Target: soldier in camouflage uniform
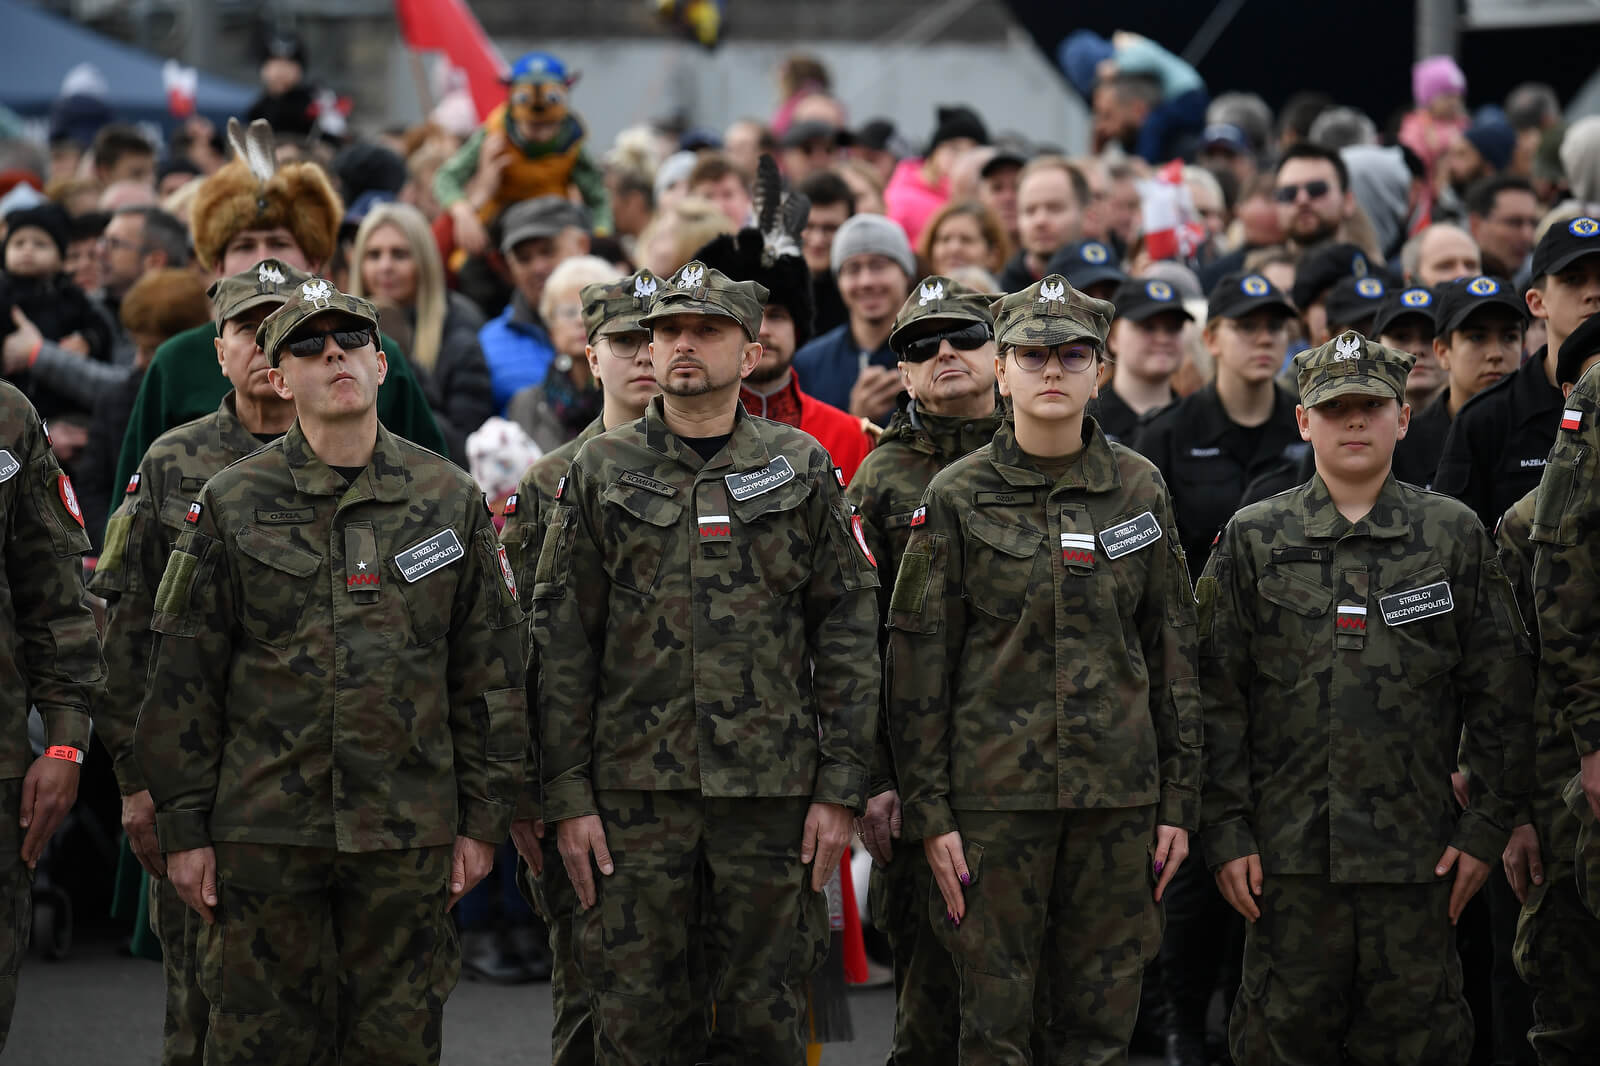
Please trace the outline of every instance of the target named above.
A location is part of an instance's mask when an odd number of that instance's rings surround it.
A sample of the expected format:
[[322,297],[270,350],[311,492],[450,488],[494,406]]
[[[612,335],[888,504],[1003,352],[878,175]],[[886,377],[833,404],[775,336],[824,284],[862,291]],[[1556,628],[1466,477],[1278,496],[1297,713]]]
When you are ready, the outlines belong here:
[[320,1055],[348,1063],[437,1063],[443,1005],[459,974],[460,955],[447,909],[491,868],[495,843],[505,838],[522,783],[526,741],[525,632],[512,574],[476,485],[445,459],[393,436],[376,422],[375,397],[386,368],[371,306],[312,278],[263,321],[257,335],[277,394],[294,400],[297,418],[283,438],[215,475],[192,504],[153,603],[154,660],[134,736],[134,756],[155,801],[158,836],[175,889],[205,922],[197,947],[200,986],[211,1006],[205,1062],[302,1064]]
[[[663,391],[640,420],[588,441],[557,488],[532,590],[539,655],[544,810],[578,897],[574,950],[591,989],[598,1062],[653,1066],[697,1061],[794,1066],[805,1063],[803,988],[826,952],[829,931],[823,890],[848,841],[852,817],[865,803],[879,695],[876,572],[827,454],[814,440],[790,427],[746,416],[737,401],[739,383],[761,357],[757,334],[767,291],[690,261],[661,291],[647,318],[655,376]],[[695,952],[703,952],[716,1028],[707,1041],[705,1004],[690,991]]]
[[1584,904],[1584,890],[1595,884],[1600,868],[1580,869],[1586,843],[1592,860],[1592,818],[1578,772],[1580,746],[1566,710],[1598,673],[1591,635],[1576,627],[1596,590],[1594,570],[1580,567],[1582,541],[1594,533],[1579,487],[1592,485],[1598,381],[1588,369],[1600,361],[1600,316],[1593,316],[1571,333],[1557,353],[1557,381],[1566,396],[1558,439],[1546,469],[1548,479],[1508,510],[1496,534],[1508,574],[1526,611],[1538,619],[1540,660],[1534,701],[1534,786],[1528,811],[1537,836],[1530,860],[1506,851],[1507,872],[1523,900],[1514,953],[1518,971],[1533,991],[1534,1025],[1528,1036],[1543,1065],[1592,1062],[1600,1035],[1600,914]]
[[218,334],[215,345],[221,370],[234,387],[214,413],[166,432],[152,445],[126,486],[124,496],[108,523],[106,542],[89,587],[109,604],[104,646],[108,667],[106,694],[96,706],[96,723],[110,754],[123,800],[123,823],[133,853],[151,877],[150,926],[161,941],[166,994],[163,1061],[166,1066],[202,1062],[209,1006],[197,985],[193,952],[200,923],[168,881],[156,835],[154,804],[133,756],[133,731],[143,697],[153,638],[150,627],[156,590],[192,502],[210,476],[282,434],[294,418],[293,402],[278,396],[267,379],[267,359],[254,342],[259,323],[310,276],[271,258],[239,274],[216,282],[209,289]]
[[[1300,391],[1299,426],[1316,455],[1317,475],[1306,484],[1244,508],[1225,526],[1198,587],[1206,765],[1201,837],[1223,897],[1248,920],[1244,975],[1229,1029],[1237,1064],[1465,1063],[1474,1037],[1451,926],[1494,867],[1527,789],[1527,739],[1505,694],[1529,691],[1526,633],[1492,543],[1468,507],[1394,480],[1392,454],[1409,416],[1403,393],[1413,357],[1347,332],[1296,358]],[[1470,804],[1458,814],[1449,788],[1459,749],[1471,778]]]
[[[507,502],[501,538],[513,569],[524,609],[531,611],[534,573],[557,488],[580,447],[592,438],[642,417],[650,398],[659,392],[650,360],[649,333],[639,322],[650,307],[660,283],[647,269],[619,281],[586,286],[580,294],[589,344],[586,351],[592,373],[602,386],[603,412],[573,440],[534,461]],[[534,904],[547,925],[552,956],[552,1066],[581,1066],[595,1061],[588,995],[573,956],[572,921],[577,902],[551,832],[547,834],[540,815],[536,724],[530,729],[529,780],[512,826],[513,838],[532,875],[525,883]],[[527,687],[530,694],[537,693],[538,653],[533,646],[528,663]]]
[[[891,416],[891,422],[848,484],[847,495],[856,508],[867,543],[886,575],[895,575],[911,533],[911,521],[929,481],[948,464],[991,440],[1004,415],[995,394],[993,319],[988,299],[942,276],[930,276],[914,287],[898,315],[888,344],[900,356],[900,368],[910,398]],[[875,861],[868,891],[873,922],[886,936],[894,957],[896,1012],[894,1039],[886,1062],[932,1066],[956,1061],[959,1026],[959,981],[951,958],[927,921],[926,902],[934,888],[925,854],[919,846],[899,847],[902,813],[885,723],[880,720],[867,812],[860,821],[861,834]],[[892,580],[881,585],[880,609],[885,620]]]
[[1187,835],[1198,817],[1199,721],[1193,600],[1168,494],[1155,466],[1128,448],[1109,443],[1085,408],[1093,393],[1113,308],[1052,275],[994,305],[999,381],[1015,413],[986,445],[936,474],[910,521],[911,533],[889,604],[888,720],[907,839],[921,839],[939,891],[929,894],[929,919],[956,960],[961,982],[959,1048],[962,1062],[1125,1063],[1139,1004],[1142,973],[1161,941],[1160,896],[1188,852]]
[[[100,697],[105,673],[92,614],[84,604],[80,557],[90,549],[79,504],[68,476],[59,469],[42,422],[25,396],[15,386],[0,380],[0,605],[0,717],[6,741],[0,747],[0,915],[0,1045],[3,1052],[14,1009],[18,973],[32,930],[31,874],[53,832],[75,802],[82,756],[89,746],[91,704]],[[34,758],[28,742],[29,706],[36,707],[45,721],[45,754]]]

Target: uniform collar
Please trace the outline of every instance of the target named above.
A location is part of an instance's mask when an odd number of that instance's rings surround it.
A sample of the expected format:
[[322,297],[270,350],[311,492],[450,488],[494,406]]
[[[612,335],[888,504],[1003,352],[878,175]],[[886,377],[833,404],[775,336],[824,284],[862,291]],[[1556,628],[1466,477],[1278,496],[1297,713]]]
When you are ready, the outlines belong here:
[[[1120,473],[1109,442],[1092,416],[1085,415],[1083,432],[1085,448],[1079,459],[1054,487],[1076,489],[1097,493],[1112,491],[1120,487]],[[1027,464],[1026,457],[1016,440],[1013,420],[1005,419],[999,425],[992,440],[991,461],[1004,480],[1011,486],[1020,488],[1051,485],[1047,477]]]
[[[1228,415],[1222,404],[1214,383],[1205,386],[1190,396],[1190,417],[1186,425],[1188,442],[1192,445],[1212,445],[1238,426]],[[1287,390],[1274,384],[1274,408],[1264,426],[1283,421],[1293,421],[1296,400]]]
[[1515,398],[1514,411],[1522,415],[1522,421],[1557,421],[1549,415],[1562,408],[1564,400],[1560,389],[1550,384],[1544,363],[1549,347],[1543,345],[1514,372],[1511,387]]
[[741,403],[736,406],[733,433],[721,453],[708,463],[667,426],[664,416],[663,399],[659,395],[651,399],[644,418],[645,441],[649,448],[695,471],[705,468],[717,468],[728,465],[739,471],[763,469],[772,461],[761,434]]
[[264,442],[259,439],[243,425],[236,412],[236,392],[230,391],[219,404],[215,422],[221,443],[227,451],[240,456],[251,454],[264,446]]
[[332,469],[313,452],[296,418],[283,438],[282,447],[297,490],[308,495],[345,497],[344,503],[372,498],[385,503],[400,502],[407,498],[410,479],[396,438],[379,422],[373,458],[355,481],[347,485],[342,475]]
[[1391,471],[1371,511],[1357,523],[1352,524],[1339,512],[1320,474],[1315,474],[1301,491],[1302,522],[1305,533],[1312,537],[1336,539],[1352,533],[1379,539],[1396,539],[1410,536],[1412,528],[1401,489]]
[[997,394],[995,407],[989,414],[973,418],[933,414],[920,409],[915,400],[910,400],[895,412],[894,421],[903,421],[905,439],[911,447],[943,459],[952,460],[973,450],[975,442],[991,439],[1004,421],[1004,406]]

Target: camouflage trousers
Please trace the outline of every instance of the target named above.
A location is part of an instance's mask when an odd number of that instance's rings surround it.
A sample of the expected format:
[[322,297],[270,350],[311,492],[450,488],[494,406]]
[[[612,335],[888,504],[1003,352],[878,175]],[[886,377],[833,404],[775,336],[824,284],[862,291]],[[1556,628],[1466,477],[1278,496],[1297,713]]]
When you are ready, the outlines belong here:
[[149,891],[149,927],[161,945],[165,995],[162,1066],[202,1066],[210,1006],[199,986],[196,947],[204,922],[181,899],[169,880],[151,876]]
[[14,1012],[19,969],[28,950],[32,926],[32,874],[19,855],[23,836],[19,823],[23,778],[0,781],[0,1053],[4,1050]]
[[338,1062],[343,1066],[433,1066],[439,1062],[443,1005],[460,975],[460,953],[452,920],[446,910],[452,849],[446,846],[351,855],[316,847],[216,843],[218,900],[216,924],[200,924],[197,951],[200,986],[211,1007],[205,1050],[206,1066],[301,1066]]
[[1531,889],[1518,921],[1514,953],[1517,971],[1533,992],[1534,1025],[1527,1035],[1542,1066],[1573,1066],[1594,1061],[1600,1040],[1600,921],[1583,906],[1573,876],[1549,876],[1544,884]]
[[1578,820],[1578,828],[1575,852],[1573,857],[1578,894],[1590,914],[1600,919],[1600,831],[1581,786],[1581,774],[1573,778],[1564,789],[1563,797],[1569,809]]
[[1259,904],[1262,917],[1247,928],[1243,976],[1230,1021],[1230,1047],[1236,1066],[1326,1066],[1343,1062],[1358,1066],[1439,1066],[1466,1063],[1473,1044],[1473,1020],[1462,992],[1462,972],[1448,915],[1449,879],[1433,884],[1331,884],[1325,875],[1265,875]]
[[553,1020],[551,1066],[591,1066],[595,1062],[594,1036],[588,992],[573,957],[573,922],[577,907],[577,899],[556,844],[554,828],[549,826],[542,841],[543,871],[536,879],[525,862],[519,862],[519,884],[528,903],[546,923],[552,957],[551,992]]
[[896,1012],[892,1044],[886,1066],[955,1066],[960,1025],[960,984],[955,965],[928,919],[927,903],[934,880],[920,841],[897,841],[889,864],[873,863],[869,883],[869,906],[874,924],[885,936],[893,955]]
[[[573,920],[574,953],[591,994],[597,1061],[613,1066],[676,1066],[705,1059],[726,1066],[802,1066],[806,1063],[805,1014],[806,979],[824,960],[830,937],[825,895],[809,889],[810,868],[798,859],[808,798],[716,799],[685,791],[600,791],[597,800],[615,872],[599,879],[598,902]],[[715,1016],[714,1032],[706,1032],[709,1016]]]
[[1127,1063],[1129,1042],[1137,1016],[1144,968],[1157,952],[1162,935],[1162,911],[1154,901],[1151,862],[1155,806],[1120,809],[1055,811],[956,811],[972,882],[964,888],[966,915],[958,928],[950,922],[941,892],[931,881],[926,905],[929,921],[954,958],[960,981],[960,1062],[988,1064],[1069,1063],[1080,1066]]

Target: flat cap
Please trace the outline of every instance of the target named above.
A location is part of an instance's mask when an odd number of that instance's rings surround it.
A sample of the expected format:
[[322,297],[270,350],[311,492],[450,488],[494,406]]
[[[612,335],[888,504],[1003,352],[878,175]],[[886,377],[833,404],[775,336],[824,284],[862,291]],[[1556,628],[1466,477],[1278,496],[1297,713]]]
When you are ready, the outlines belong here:
[[374,306],[366,300],[340,292],[326,279],[313,276],[292,290],[288,300],[264,319],[256,332],[256,343],[268,357],[269,364],[274,367],[280,365],[279,350],[298,328],[315,316],[326,313],[337,313],[357,321],[375,333],[378,329],[378,318]]
[[1415,359],[1411,354],[1390,348],[1365,338],[1353,331],[1346,331],[1318,347],[1299,353],[1294,359],[1302,405],[1308,409],[1338,396],[1354,394],[1391,398],[1404,402],[1406,381]]
[[1073,288],[1063,275],[1050,274],[1022,291],[1005,296],[993,304],[997,344],[1003,348],[1018,346],[1049,347],[1075,340],[1092,339],[1103,346],[1114,314],[1114,304],[1091,297]]
[[683,314],[701,314],[728,317],[739,323],[750,339],[754,340],[759,333],[769,292],[764,286],[752,281],[733,281],[721,272],[693,259],[679,270],[667,285],[660,287],[649,313],[639,318],[639,327],[649,329],[661,319]]

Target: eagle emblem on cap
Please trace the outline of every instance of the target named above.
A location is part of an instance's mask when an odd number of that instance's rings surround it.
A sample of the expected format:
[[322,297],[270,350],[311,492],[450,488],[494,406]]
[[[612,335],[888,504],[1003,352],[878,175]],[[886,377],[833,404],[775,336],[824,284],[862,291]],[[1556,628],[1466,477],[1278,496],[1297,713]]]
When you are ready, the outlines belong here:
[[656,293],[658,286],[655,278],[647,274],[642,274],[635,278],[633,292],[634,298],[647,298],[652,296]]
[[258,266],[258,283],[265,285],[282,285],[286,280],[285,276],[271,263],[264,261]]
[[1080,254],[1084,262],[1097,265],[1105,263],[1109,256],[1107,248],[1103,245],[1096,242],[1091,242],[1083,245]]
[[1065,302],[1065,283],[1060,281],[1054,282],[1047,280],[1041,283],[1039,301],[1043,303],[1060,302]]
[[925,306],[929,303],[944,299],[945,294],[942,282],[936,282],[930,285],[925,283],[920,286],[919,306]]
[[1248,296],[1259,296],[1266,295],[1270,290],[1270,286],[1266,279],[1258,275],[1251,275],[1243,279],[1240,286],[1242,291]]
[[1568,228],[1570,233],[1581,238],[1591,237],[1600,232],[1600,222],[1593,218],[1585,216],[1574,219],[1569,224]]
[[1373,299],[1381,297],[1384,293],[1383,283],[1375,277],[1361,277],[1354,286],[1357,294],[1365,298]]
[[1361,340],[1359,336],[1351,332],[1347,332],[1335,341],[1335,360],[1352,360],[1360,358],[1361,350]]
[[318,306],[325,306],[331,302],[332,288],[327,280],[318,278],[307,282],[302,285],[302,296],[307,300]]
[[1407,307],[1425,307],[1430,305],[1432,301],[1431,293],[1425,289],[1409,289],[1401,295],[1401,302]]
[[1499,291],[1499,284],[1491,278],[1486,276],[1479,276],[1467,284],[1467,291],[1475,295],[1487,297],[1493,295]]
[[704,274],[704,267],[697,265],[685,266],[679,277],[679,286],[686,288],[693,288],[703,284]]

